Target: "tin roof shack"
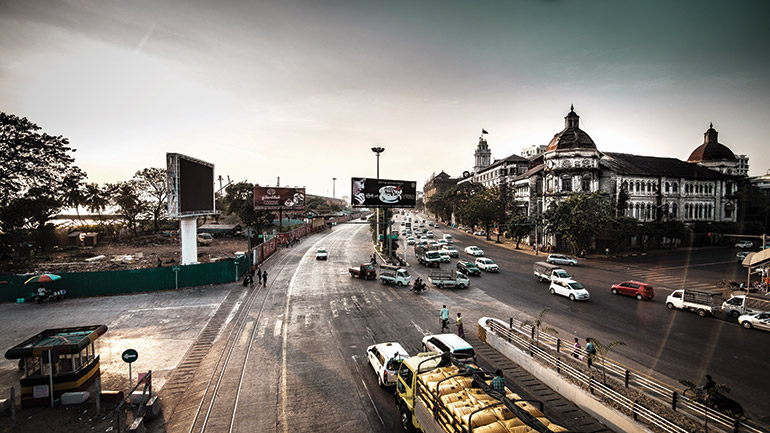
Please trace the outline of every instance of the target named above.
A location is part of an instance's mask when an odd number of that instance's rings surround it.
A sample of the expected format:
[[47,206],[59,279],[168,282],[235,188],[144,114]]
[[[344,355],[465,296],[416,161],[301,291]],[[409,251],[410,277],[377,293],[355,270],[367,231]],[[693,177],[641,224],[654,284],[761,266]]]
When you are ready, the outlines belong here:
[[56,399],[66,392],[85,391],[100,374],[99,356],[95,352],[94,341],[108,330],[106,325],[48,329],[30,338],[8,350],[5,354],[6,359],[21,359],[24,371],[20,380],[21,402],[23,408],[37,407],[49,404],[53,406]]
[[237,224],[205,224],[198,227],[197,231],[200,235],[200,233],[208,233],[215,237],[229,237],[241,235],[243,232],[241,225]]

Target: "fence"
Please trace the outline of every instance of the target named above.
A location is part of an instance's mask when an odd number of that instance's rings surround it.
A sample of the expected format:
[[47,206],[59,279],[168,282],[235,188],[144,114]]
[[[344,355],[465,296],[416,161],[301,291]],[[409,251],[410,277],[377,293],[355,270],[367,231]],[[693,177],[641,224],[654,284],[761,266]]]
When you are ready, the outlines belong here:
[[[539,360],[562,376],[608,401],[636,420],[641,420],[663,432],[684,432],[693,431],[692,427],[703,421],[712,427],[716,426],[727,431],[743,431],[753,433],[765,431],[729,417],[689,398],[669,386],[624,366],[606,357],[601,360],[602,366],[595,365],[597,369],[601,369],[610,377],[621,383],[623,388],[637,391],[654,400],[660,406],[671,409],[669,411],[654,409],[660,412],[678,413],[685,416],[690,422],[681,422],[682,417],[665,417],[640,403],[639,398],[633,399],[595,379],[580,368],[572,356],[576,350],[569,344],[565,347],[560,339],[545,333],[539,333],[535,339],[537,330],[529,325],[529,333],[522,326],[522,322],[511,318],[508,323],[495,319],[488,318],[485,322],[493,333]],[[585,349],[581,348],[577,352],[579,356],[586,357]],[[559,356],[567,352],[566,360]]]

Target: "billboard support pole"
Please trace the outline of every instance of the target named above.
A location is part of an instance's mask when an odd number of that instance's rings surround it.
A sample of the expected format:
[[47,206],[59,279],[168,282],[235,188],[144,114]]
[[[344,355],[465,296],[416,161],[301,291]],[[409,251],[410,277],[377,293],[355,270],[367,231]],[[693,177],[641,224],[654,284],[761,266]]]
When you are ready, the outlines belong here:
[[180,217],[180,235],[182,250],[182,265],[197,264],[197,217],[191,216],[193,217]]
[[392,219],[389,219],[388,227],[389,227],[388,241],[389,251],[389,262],[392,262],[392,223],[393,223]]

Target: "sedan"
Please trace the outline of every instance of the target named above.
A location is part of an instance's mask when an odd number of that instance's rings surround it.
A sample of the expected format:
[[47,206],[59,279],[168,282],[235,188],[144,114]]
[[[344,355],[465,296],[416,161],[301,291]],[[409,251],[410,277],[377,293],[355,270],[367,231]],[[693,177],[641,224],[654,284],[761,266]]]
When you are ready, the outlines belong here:
[[441,246],[441,250],[443,250],[447,252],[450,256],[451,257],[458,257],[459,254],[457,250],[454,246],[449,245]]
[[465,253],[470,255],[477,256],[484,256],[484,252],[477,246],[469,246],[464,249]]
[[491,259],[487,258],[476,258],[475,263],[478,268],[487,272],[498,272],[499,268],[497,264]]
[[450,256],[447,252],[443,250],[438,250],[439,254],[441,263],[449,263],[451,260]]
[[328,256],[327,252],[325,249],[321,248],[322,249],[318,249],[316,253],[316,260],[327,260]]
[[738,322],[745,328],[749,329],[754,328],[766,330],[770,331],[770,313],[766,312],[760,312],[762,313],[750,314],[742,315],[738,317]]
[[485,236],[486,234],[487,233],[483,230],[481,230],[474,232],[473,235],[478,236]]
[[736,254],[737,261],[740,265],[746,257],[751,253],[747,251],[741,251]]
[[559,254],[549,254],[546,261],[551,264],[569,265],[570,266],[577,265],[578,263],[577,259],[571,258],[567,256]]
[[753,242],[751,241],[740,241],[735,244],[736,249],[737,248],[752,248],[753,246]]
[[432,231],[427,231],[426,234],[427,237],[430,238],[434,238],[434,235]]
[[634,281],[626,281],[612,286],[611,289],[612,294],[621,294],[636,297],[637,300],[652,299],[654,298],[654,293],[653,286],[646,283]]
[[415,239],[413,237],[409,237],[407,240],[407,244],[410,245],[414,245],[415,243]]
[[462,273],[466,275],[471,275],[480,276],[481,273],[478,267],[472,262],[461,261],[457,263],[457,270]]
[[590,298],[589,292],[579,283],[573,280],[553,280],[549,290],[551,294],[558,294],[567,297],[572,301],[579,300],[589,300]]

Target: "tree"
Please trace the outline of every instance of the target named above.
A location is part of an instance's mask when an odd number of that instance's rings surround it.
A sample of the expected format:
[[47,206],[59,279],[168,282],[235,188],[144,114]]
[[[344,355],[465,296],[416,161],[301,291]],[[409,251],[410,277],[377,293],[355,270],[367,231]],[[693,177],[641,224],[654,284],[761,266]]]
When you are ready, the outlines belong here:
[[102,212],[106,209],[109,204],[108,196],[108,192],[97,183],[89,183],[84,186],[84,191],[83,204],[88,211],[99,215],[100,225]]
[[543,319],[546,314],[550,311],[550,308],[544,307],[539,313],[536,319],[523,321],[520,325],[521,329],[522,328],[529,326],[533,330],[535,346],[538,347],[539,337],[540,333],[543,332],[552,334],[556,334],[559,332],[557,330],[551,327],[545,326]]
[[544,215],[545,222],[550,232],[560,235],[570,246],[574,255],[589,248],[594,238],[610,219],[610,206],[608,202],[599,192],[589,194],[571,194],[563,201],[550,207]]
[[146,211],[148,207],[147,203],[141,198],[139,186],[137,181],[132,179],[128,181],[123,181],[113,185],[108,185],[107,189],[112,199],[112,204],[118,208],[118,213],[128,229],[132,231],[134,236],[138,236],[138,225],[141,215]]
[[81,217],[79,213],[79,209],[85,202],[84,180],[86,176],[85,172],[76,167],[74,167],[63,180],[63,198],[64,204],[75,209],[78,219],[82,223]]
[[254,185],[247,182],[239,182],[228,185],[225,189],[226,194],[223,199],[225,205],[225,209],[228,214],[235,214],[245,226],[253,228],[259,233],[263,232],[265,228],[271,225],[274,218],[274,213],[270,211],[258,211],[254,210]]
[[638,234],[638,226],[639,222],[636,218],[621,216],[622,217],[612,218],[609,222],[607,231],[610,238],[614,240],[613,251],[617,250],[633,236]]
[[154,230],[156,233],[160,230],[159,221],[164,218],[167,214],[168,187],[166,170],[161,168],[146,168],[136,172],[134,176],[141,197],[147,203],[153,218]]
[[600,357],[602,368],[603,382],[606,386],[606,367],[605,362],[606,358],[613,349],[618,346],[625,345],[625,343],[621,341],[614,341],[606,345],[602,344],[598,339],[591,337],[587,339],[593,343],[595,348]]
[[530,233],[532,226],[531,222],[525,215],[521,214],[516,214],[508,219],[507,224],[506,222],[509,235],[516,241],[516,249],[519,249],[519,245],[522,238]]

